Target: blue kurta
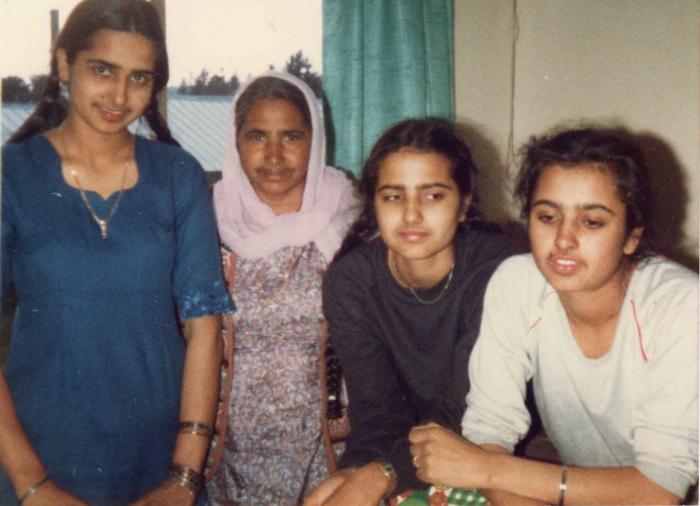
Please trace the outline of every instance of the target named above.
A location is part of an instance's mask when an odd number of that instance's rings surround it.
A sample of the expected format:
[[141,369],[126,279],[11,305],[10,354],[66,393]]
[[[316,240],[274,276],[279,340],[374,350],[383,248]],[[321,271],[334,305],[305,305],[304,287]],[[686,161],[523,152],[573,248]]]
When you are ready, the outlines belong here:
[[[3,146],[2,203],[2,288],[14,283],[17,299],[10,352],[4,370],[22,424],[51,476],[59,485],[94,504],[119,504],[136,498],[165,479],[172,456],[178,419],[185,346],[178,325],[177,312],[182,320],[233,310],[222,280],[214,218],[204,173],[196,160],[180,148],[135,137],[135,157],[140,178],[134,187],[125,191],[104,239],[81,199],[80,193],[62,178],[59,156],[45,137],[37,135],[23,142]],[[86,192],[99,217],[107,217],[117,196],[104,200],[96,193]],[[0,491],[0,503],[9,491]]]

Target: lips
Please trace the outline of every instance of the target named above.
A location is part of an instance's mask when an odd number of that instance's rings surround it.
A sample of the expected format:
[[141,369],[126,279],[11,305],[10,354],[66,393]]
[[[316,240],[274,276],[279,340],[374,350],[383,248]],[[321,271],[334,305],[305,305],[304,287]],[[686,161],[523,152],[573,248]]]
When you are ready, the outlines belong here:
[[264,168],[257,171],[259,176],[263,179],[269,181],[278,181],[283,180],[287,178],[291,172],[291,170],[286,168],[278,169],[270,169]]
[[100,111],[102,116],[105,121],[115,123],[123,121],[127,115],[127,110],[121,109],[115,109],[104,107],[100,107]]
[[424,240],[428,236],[427,232],[419,230],[406,230],[399,233],[399,236],[405,241],[411,243],[418,243]]
[[548,259],[548,264],[555,273],[562,275],[572,275],[579,271],[583,267],[583,263],[577,259],[568,256],[560,255],[551,255]]

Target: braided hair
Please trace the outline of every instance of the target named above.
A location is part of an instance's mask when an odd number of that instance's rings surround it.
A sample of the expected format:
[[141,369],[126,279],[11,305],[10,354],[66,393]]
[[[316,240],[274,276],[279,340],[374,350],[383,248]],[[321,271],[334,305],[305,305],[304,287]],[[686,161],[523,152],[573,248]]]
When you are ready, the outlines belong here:
[[8,142],[13,143],[20,142],[36,134],[45,132],[60,125],[67,116],[68,103],[62,96],[57,62],[56,49],[63,49],[66,53],[68,63],[73,63],[78,53],[90,47],[97,32],[104,29],[141,34],[152,43],[156,55],[153,87],[151,99],[143,115],[159,141],[171,144],[178,144],[172,136],[164,120],[158,110],[157,93],[166,86],[169,76],[168,60],[164,34],[157,11],[147,0],[83,0],[72,11],[58,37],[51,57],[49,78],[37,106],[31,115],[11,137]]

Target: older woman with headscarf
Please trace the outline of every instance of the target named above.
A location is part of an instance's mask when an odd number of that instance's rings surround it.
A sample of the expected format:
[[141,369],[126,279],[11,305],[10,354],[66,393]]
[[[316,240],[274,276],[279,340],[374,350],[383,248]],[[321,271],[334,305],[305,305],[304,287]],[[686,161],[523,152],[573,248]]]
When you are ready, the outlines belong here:
[[223,406],[228,416],[226,441],[222,461],[208,487],[211,501],[217,504],[295,504],[328,475],[329,462],[322,440],[322,401],[319,368],[321,353],[321,283],[324,270],[337,250],[354,215],[355,199],[351,182],[341,171],[325,165],[325,136],[316,98],[305,82],[283,72],[269,72],[247,82],[234,98],[232,132],[221,181],[214,188],[214,199],[230,292],[236,300],[233,387]]

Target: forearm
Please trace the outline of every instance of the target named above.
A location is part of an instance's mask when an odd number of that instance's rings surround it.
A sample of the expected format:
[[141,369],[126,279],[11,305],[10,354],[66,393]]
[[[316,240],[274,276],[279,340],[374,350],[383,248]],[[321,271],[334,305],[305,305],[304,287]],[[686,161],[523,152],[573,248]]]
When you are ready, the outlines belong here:
[[[633,467],[605,468],[590,468],[570,467],[567,472],[565,499],[567,505],[589,504],[678,504],[680,499],[661,487],[653,483]],[[559,485],[562,479],[562,466],[524,459],[504,454],[493,455],[488,465],[489,479],[484,489],[492,489],[545,502],[551,504],[557,504],[560,496]]]
[[[196,422],[213,426],[218,393],[221,357],[222,351],[220,337],[221,318],[217,315],[209,315],[203,317],[186,321],[184,331],[187,347],[182,384],[180,415],[180,421]],[[188,467],[198,472],[202,471],[204,461],[209,445],[209,438],[198,435],[186,433],[178,435],[173,458],[174,462]]]
[[0,371],[0,411],[1,415],[0,420],[0,464],[5,471],[12,483],[17,494],[21,494],[35,484],[46,475],[46,470],[23,429],[17,415],[12,397],[4,375]]
[[[482,489],[481,491],[487,498],[490,504],[494,506],[508,505],[509,506],[545,506],[548,504],[542,501],[525,497],[515,495],[506,491],[495,489]],[[510,453],[504,448],[498,445],[486,444],[480,446],[486,451],[508,455]]]

